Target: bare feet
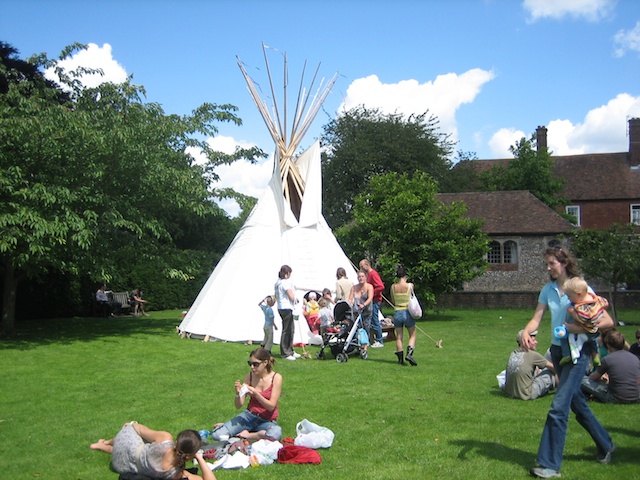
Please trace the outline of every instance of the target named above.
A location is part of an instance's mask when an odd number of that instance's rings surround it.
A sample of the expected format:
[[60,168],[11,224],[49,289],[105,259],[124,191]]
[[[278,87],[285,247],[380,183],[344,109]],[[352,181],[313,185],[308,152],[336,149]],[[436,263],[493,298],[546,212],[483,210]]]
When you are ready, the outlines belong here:
[[263,430],[256,432],[249,432],[248,430],[244,430],[238,434],[238,437],[243,438],[251,442],[266,438],[266,432],[267,431]]
[[93,450],[97,450],[102,451],[106,453],[111,454],[113,450],[113,439],[108,440],[102,439],[101,438],[98,442],[91,444],[90,447]]

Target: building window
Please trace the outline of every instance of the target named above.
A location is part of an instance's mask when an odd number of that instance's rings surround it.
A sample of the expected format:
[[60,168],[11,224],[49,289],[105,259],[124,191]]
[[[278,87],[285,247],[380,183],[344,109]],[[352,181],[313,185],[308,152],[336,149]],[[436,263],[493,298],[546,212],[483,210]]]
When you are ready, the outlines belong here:
[[503,263],[508,264],[518,264],[518,258],[517,243],[513,241],[509,240],[504,243],[503,248]]
[[490,265],[490,270],[518,270],[518,245],[516,241],[508,240],[503,242],[495,241],[496,240],[489,242],[489,251],[487,254],[487,261]]
[[573,205],[571,206],[566,206],[565,209],[565,213],[574,217],[575,220],[573,221],[574,225],[579,226],[581,226],[580,206]]
[[631,218],[630,222],[635,225],[640,225],[640,205],[638,204],[633,204],[630,206],[631,210],[631,214],[630,218]]
[[496,241],[492,241],[489,245],[489,251],[487,257],[488,263],[493,264],[498,264],[502,263],[501,258],[502,260],[501,249],[501,244]]

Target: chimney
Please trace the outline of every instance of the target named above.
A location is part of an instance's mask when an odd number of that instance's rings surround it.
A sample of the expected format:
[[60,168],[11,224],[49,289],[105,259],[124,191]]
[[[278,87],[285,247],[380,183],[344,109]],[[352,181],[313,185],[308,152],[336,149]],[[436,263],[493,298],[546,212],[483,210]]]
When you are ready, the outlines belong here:
[[636,167],[640,165],[640,118],[632,118],[628,120],[629,136],[629,164]]
[[546,151],[548,146],[547,143],[547,128],[544,126],[538,126],[536,132],[536,138],[537,150],[538,152],[542,151]]

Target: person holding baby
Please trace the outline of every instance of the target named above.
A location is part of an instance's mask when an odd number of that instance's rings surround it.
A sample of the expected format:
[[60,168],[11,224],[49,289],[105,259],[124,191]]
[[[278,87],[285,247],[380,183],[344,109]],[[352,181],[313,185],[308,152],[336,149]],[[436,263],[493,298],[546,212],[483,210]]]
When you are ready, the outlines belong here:
[[234,437],[238,437],[253,441],[263,439],[278,440],[282,439],[282,430],[276,421],[278,417],[278,403],[281,395],[283,378],[281,374],[275,372],[273,368],[275,361],[270,352],[263,348],[257,348],[250,353],[248,364],[251,371],[245,375],[243,381],[236,380],[234,385],[235,391],[234,404],[237,410],[243,407],[248,396],[249,400],[248,408],[224,424],[216,424],[211,436],[218,441]]

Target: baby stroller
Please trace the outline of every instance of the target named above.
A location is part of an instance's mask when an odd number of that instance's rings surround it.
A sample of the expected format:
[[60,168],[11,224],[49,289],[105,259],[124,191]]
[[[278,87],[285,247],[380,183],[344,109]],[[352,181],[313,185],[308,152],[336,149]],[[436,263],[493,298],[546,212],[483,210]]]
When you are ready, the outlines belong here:
[[322,343],[320,351],[316,354],[316,358],[322,360],[326,359],[324,349],[329,348],[331,352],[339,363],[347,362],[350,355],[359,354],[362,359],[368,359],[368,353],[360,342],[358,330],[363,327],[362,317],[359,313],[355,319],[353,314],[351,305],[345,301],[341,301],[336,304],[334,308],[334,327],[326,332],[322,336]]

